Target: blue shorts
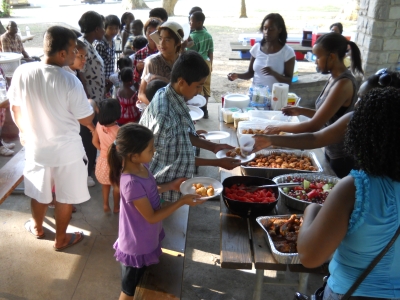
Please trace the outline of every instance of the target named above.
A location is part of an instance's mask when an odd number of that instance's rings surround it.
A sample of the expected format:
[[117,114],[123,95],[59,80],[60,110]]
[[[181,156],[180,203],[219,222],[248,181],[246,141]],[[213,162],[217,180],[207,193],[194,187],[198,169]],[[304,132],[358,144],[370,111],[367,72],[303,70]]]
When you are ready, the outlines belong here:
[[[342,294],[338,294],[333,292],[327,284],[324,291],[324,295],[323,300],[341,300],[344,295]],[[394,298],[392,299],[387,299],[390,300],[400,300],[400,298]]]

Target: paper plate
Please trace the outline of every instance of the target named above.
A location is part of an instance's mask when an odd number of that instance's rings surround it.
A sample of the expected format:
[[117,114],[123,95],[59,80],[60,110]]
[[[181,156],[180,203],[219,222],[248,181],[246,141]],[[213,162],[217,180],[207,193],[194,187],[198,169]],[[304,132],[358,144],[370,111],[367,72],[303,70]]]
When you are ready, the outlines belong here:
[[193,185],[198,183],[202,184],[206,187],[210,185],[212,185],[214,189],[214,194],[213,196],[203,197],[199,198],[202,200],[206,200],[217,196],[221,194],[223,189],[223,187],[221,183],[215,179],[214,178],[204,177],[196,177],[187,180],[180,185],[180,192],[185,195],[188,194],[196,194]]
[[194,106],[188,105],[187,105],[190,110],[190,115],[193,121],[199,120],[199,119],[203,118],[204,114],[204,112],[199,108]]
[[142,102],[138,103],[137,101],[136,106],[136,107],[140,109],[140,110],[144,110],[148,105]]
[[227,138],[230,136],[230,133],[222,131],[210,131],[208,132],[200,135],[203,136],[204,136],[206,140],[219,140]]
[[[245,157],[239,156],[241,155],[236,155],[236,156],[232,158],[236,159],[240,159],[241,161],[241,163],[246,163],[251,161],[255,158],[256,154],[254,153],[251,154]],[[226,154],[226,153],[231,150],[227,149],[223,149],[216,153],[216,157],[219,158],[223,158],[227,157]]]
[[190,100],[186,102],[188,106],[189,105],[199,107],[204,107],[202,106],[206,105],[206,98],[201,95],[197,95]]

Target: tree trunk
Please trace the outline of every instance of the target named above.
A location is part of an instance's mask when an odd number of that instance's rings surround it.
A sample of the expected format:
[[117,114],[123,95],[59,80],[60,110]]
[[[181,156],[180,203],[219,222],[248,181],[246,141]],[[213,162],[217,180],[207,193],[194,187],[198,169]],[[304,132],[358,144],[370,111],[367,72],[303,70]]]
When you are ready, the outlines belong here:
[[144,1],[145,0],[123,0],[122,2],[122,6],[124,10],[139,9],[148,8],[148,7]]
[[170,16],[174,16],[174,8],[178,0],[162,0],[162,6],[167,12],[169,17]]
[[241,9],[240,18],[247,18],[246,7],[246,5],[245,0],[241,0]]

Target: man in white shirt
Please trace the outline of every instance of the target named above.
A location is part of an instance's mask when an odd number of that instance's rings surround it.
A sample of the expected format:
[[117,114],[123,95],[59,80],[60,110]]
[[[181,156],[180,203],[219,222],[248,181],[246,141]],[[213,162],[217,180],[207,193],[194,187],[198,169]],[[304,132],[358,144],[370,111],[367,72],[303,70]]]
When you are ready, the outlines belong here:
[[71,216],[72,204],[79,204],[90,199],[86,182],[87,172],[87,167],[84,162],[85,154],[79,132],[81,124],[94,131],[92,120],[94,116],[93,110],[88,101],[82,85],[78,78],[61,67],[73,64],[77,53],[76,44],[76,35],[70,30],[60,26],[53,26],[48,29],[44,37],[44,52],[45,56],[42,62],[36,62],[22,65],[15,71],[9,93],[10,104],[13,118],[20,131],[21,143],[25,146],[26,160],[24,174],[25,194],[31,198],[32,219],[25,223],[26,230],[39,239],[44,238],[43,222],[48,205],[52,200],[52,189],[54,185],[57,202],[55,206],[56,234],[54,249],[60,251],[74,245],[83,239],[83,232],[66,233]]

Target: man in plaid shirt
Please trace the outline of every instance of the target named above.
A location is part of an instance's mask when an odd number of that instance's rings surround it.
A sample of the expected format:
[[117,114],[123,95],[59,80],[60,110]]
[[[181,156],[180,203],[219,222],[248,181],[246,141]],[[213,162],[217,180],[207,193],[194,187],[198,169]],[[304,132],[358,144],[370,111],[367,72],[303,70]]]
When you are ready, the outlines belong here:
[[144,30],[148,43],[145,47],[135,53],[135,56],[133,62],[134,75],[133,76],[133,84],[138,92],[140,84],[142,74],[144,67],[144,59],[153,54],[158,52],[157,46],[154,41],[150,38],[150,34],[156,31],[158,26],[162,24],[162,20],[155,18],[151,18],[146,21],[144,26]]
[[[240,165],[241,161],[232,158],[212,159],[199,158],[194,156],[193,146],[205,149],[216,153],[223,149],[231,149],[234,147],[224,144],[216,144],[205,140],[198,137],[186,103],[201,91],[204,83],[209,73],[209,68],[201,56],[197,53],[193,51],[187,51],[182,54],[175,63],[171,75],[171,83],[157,92],[152,101],[145,111],[141,119],[140,123],[152,130],[155,136],[155,140],[154,144],[156,151],[154,155],[150,166],[150,170],[156,179],[157,183],[165,183],[181,177],[191,178],[195,170],[195,166],[204,166],[208,165],[222,167],[226,169],[232,169]],[[162,198],[167,201],[176,202],[182,195],[176,191],[169,191],[162,194]]]
[[7,26],[7,32],[0,36],[0,50],[3,52],[11,52],[21,54],[24,56],[23,61],[27,62],[31,62],[35,61],[35,59],[30,57],[28,53],[24,49],[22,41],[20,37],[17,33],[18,31],[18,27],[16,23],[12,21],[10,21]]

